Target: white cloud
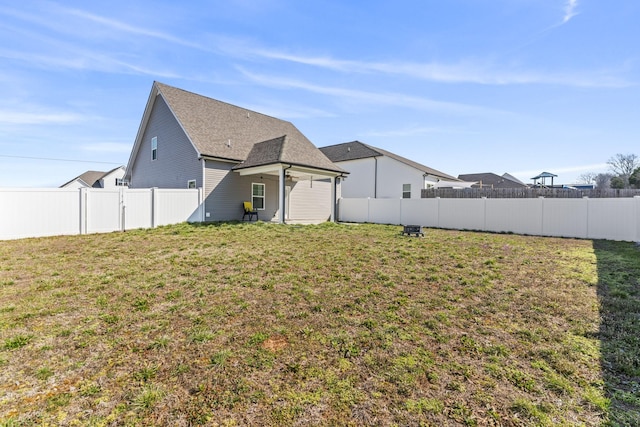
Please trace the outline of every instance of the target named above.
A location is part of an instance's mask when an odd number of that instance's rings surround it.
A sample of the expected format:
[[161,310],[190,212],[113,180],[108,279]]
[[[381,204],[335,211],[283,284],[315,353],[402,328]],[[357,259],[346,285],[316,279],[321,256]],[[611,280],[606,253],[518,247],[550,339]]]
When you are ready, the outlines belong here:
[[575,11],[578,5],[578,0],[567,0],[564,8],[564,12],[563,23],[566,23],[579,13]]
[[381,105],[389,105],[414,109],[463,114],[500,114],[504,115],[512,113],[466,104],[440,101],[397,93],[371,92],[320,85],[305,82],[300,80],[262,75],[250,72],[238,67],[239,71],[247,78],[255,83],[270,87],[298,89],[342,99],[343,101],[368,105],[374,104]]
[[[446,83],[470,83],[486,85],[549,84],[554,84],[578,87],[625,87],[631,84],[617,77],[608,70],[600,71],[555,73],[533,70],[518,70],[496,64],[488,60],[466,59],[453,63],[429,62],[425,63],[397,61],[377,62],[345,60],[324,56],[300,55],[269,49],[255,49],[239,41],[231,44],[225,52],[229,55],[254,57],[295,63],[347,73],[376,73],[402,75],[423,80]],[[578,1],[574,0],[569,3],[575,8]],[[575,15],[573,8],[568,13]]]
[[0,110],[0,123],[5,124],[30,125],[41,124],[68,124],[85,120],[83,116],[77,114],[65,112],[45,112],[37,113],[19,112],[7,110]]

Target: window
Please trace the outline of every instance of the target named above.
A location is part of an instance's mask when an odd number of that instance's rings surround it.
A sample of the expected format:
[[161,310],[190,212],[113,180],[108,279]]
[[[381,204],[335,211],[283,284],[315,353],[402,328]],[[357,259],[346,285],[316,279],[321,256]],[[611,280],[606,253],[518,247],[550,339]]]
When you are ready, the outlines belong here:
[[252,183],[252,205],[255,210],[265,210],[265,184],[259,183]]
[[187,186],[187,188],[192,189],[196,188],[196,180],[189,180]]
[[402,189],[402,198],[411,198],[411,184],[403,184]]
[[157,137],[153,137],[151,140],[151,154],[152,160],[156,160],[157,158]]

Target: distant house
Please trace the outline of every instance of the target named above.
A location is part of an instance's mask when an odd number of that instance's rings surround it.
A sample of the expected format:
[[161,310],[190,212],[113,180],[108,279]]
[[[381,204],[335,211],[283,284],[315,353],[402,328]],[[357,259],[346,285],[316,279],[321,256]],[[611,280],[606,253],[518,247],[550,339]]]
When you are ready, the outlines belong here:
[[348,175],[346,171],[333,163],[291,123],[253,111],[154,81],[129,160],[125,177],[131,188],[202,188],[204,197],[204,221],[235,220],[243,218],[243,201],[251,201],[261,220],[276,220],[280,222],[300,220],[320,221],[334,218],[336,194],[339,190],[339,178]]
[[422,188],[439,187],[467,187],[471,185],[452,176],[385,150],[365,144],[359,141],[354,141],[319,148],[330,160],[349,172],[349,177],[341,183],[341,196],[347,198],[421,198],[421,192]]
[[124,166],[120,166],[118,167],[106,172],[98,171],[87,171],[60,186],[60,188],[114,188],[124,184],[123,179],[125,172]]
[[465,181],[475,182],[472,188],[520,188],[527,187],[527,185],[521,181],[506,172],[502,176],[492,173],[475,173],[473,174],[462,174],[458,175],[458,178]]

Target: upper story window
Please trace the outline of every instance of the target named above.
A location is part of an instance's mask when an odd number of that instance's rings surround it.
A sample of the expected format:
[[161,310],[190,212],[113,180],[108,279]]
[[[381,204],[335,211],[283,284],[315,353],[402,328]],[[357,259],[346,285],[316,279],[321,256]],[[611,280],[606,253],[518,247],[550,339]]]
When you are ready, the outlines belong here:
[[403,184],[402,189],[402,198],[411,198],[411,184]]
[[157,137],[153,137],[151,140],[151,158],[152,160],[156,160],[157,158]]

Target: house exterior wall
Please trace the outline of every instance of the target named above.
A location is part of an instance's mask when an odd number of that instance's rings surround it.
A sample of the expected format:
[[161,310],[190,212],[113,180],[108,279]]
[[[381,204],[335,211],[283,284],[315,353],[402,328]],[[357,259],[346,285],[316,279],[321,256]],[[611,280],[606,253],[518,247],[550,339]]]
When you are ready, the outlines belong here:
[[289,206],[289,219],[296,220],[328,220],[331,215],[331,179],[324,179],[322,180],[303,180],[295,182],[291,186]]
[[389,157],[383,156],[378,159],[378,198],[402,198],[403,194],[403,184],[411,184],[411,198],[421,198],[421,190],[424,185],[424,172]]
[[350,173],[347,178],[343,180],[341,185],[342,197],[349,198],[360,198],[375,197],[375,176],[376,160],[373,158],[366,158],[364,159],[350,160],[336,163],[341,167]]
[[[411,184],[411,198],[421,198],[421,190],[424,186],[424,172],[386,156],[370,158],[338,162],[339,166],[351,173],[342,183],[342,198],[403,198],[403,184]],[[376,158],[377,160],[377,185],[376,182]]]
[[252,183],[265,183],[265,209],[259,211],[258,216],[260,220],[270,220],[276,215],[278,207],[278,178],[270,175],[262,175],[242,176],[230,170],[235,164],[211,160],[207,160],[205,164],[205,221],[217,221],[238,220],[242,219],[243,212],[242,205],[243,201],[252,201]]
[[102,188],[108,189],[112,189],[117,188],[116,183],[116,179],[123,179],[125,172],[124,168],[118,168],[102,178],[101,181]]
[[[148,188],[152,187],[167,188],[187,188],[188,180],[196,180],[196,187],[202,187],[202,166],[198,158],[198,154],[172,113],[162,97],[158,96],[149,117],[147,125],[142,138],[142,142],[132,168],[130,186],[132,188]],[[157,159],[152,161],[151,146],[152,137],[157,137]]]

